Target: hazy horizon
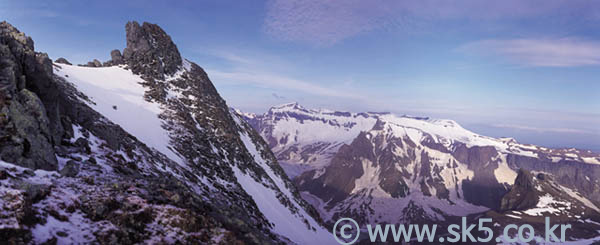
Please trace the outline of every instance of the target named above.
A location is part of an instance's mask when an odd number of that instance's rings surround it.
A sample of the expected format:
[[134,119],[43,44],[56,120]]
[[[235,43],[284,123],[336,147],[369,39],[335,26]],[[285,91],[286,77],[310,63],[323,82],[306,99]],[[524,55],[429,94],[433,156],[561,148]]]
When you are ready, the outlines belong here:
[[[418,117],[429,117],[433,119],[447,119],[456,121],[464,128],[481,135],[497,138],[513,138],[520,143],[537,145],[552,148],[575,148],[585,150],[589,150],[600,153],[600,142],[589,144],[580,145],[580,140],[578,136],[582,132],[573,132],[569,129],[561,128],[542,129],[526,128],[520,128],[514,125],[489,124],[467,123],[461,123],[461,121],[452,118],[434,117],[424,114],[418,114],[402,113],[387,111],[363,111],[341,110],[331,107],[307,107],[303,104],[296,101],[290,101],[266,107],[262,110],[257,110],[241,111],[250,113],[261,114],[266,113],[271,107],[275,107],[286,104],[293,103],[297,103],[301,106],[307,109],[319,110],[320,109],[358,113],[363,112],[369,112],[392,113],[398,116],[404,115]],[[554,137],[561,137],[560,141],[556,141]],[[233,107],[237,109],[238,107]]]

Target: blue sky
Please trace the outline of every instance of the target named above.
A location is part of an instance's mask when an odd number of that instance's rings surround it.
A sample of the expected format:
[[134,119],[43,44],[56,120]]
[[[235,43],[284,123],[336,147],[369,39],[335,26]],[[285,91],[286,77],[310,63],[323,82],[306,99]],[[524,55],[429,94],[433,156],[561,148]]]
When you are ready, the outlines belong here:
[[600,3],[592,1],[518,0],[492,1],[442,1],[424,0],[414,1],[358,0],[256,1],[2,1],[0,5],[0,16],[34,38],[37,51],[47,52],[51,58],[65,57],[73,63],[84,63],[95,58],[103,61],[109,59],[109,50],[125,48],[124,24],[129,20],[146,21],[159,24],[171,35],[183,55],[206,69],[214,84],[230,106],[253,112],[265,112],[270,106],[296,100],[307,107],[357,111],[380,111],[454,119],[467,128],[479,133],[492,136],[512,136],[521,142],[552,146],[572,146],[600,151]]

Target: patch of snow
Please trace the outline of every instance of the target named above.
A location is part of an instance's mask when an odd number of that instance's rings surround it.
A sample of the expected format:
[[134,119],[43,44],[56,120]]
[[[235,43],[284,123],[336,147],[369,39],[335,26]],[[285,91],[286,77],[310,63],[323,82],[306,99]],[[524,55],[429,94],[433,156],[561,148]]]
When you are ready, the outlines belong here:
[[592,220],[590,219],[586,219],[585,222],[588,223],[594,224],[600,226],[600,223]]
[[594,157],[582,157],[582,160],[587,163],[592,164],[600,164],[600,158]]
[[539,200],[535,207],[522,212],[532,216],[539,216],[543,214],[555,214],[559,213],[563,210],[570,209],[571,205],[570,203],[561,201],[555,200],[553,196],[549,194],[545,194],[544,196],[539,197]]
[[[92,231],[93,224],[87,223],[87,219],[83,217],[82,212],[76,212],[69,215],[69,221],[60,221],[49,214],[45,224],[38,224],[31,230],[34,241],[39,244],[45,242],[53,237],[57,237],[57,244],[91,243],[96,239]],[[67,235],[65,236],[56,235],[60,232],[61,232]],[[87,229],[84,228],[85,225]]]
[[[354,189],[350,193],[351,195],[356,193],[364,189],[372,190],[379,188],[379,183],[380,167],[376,166],[370,161],[366,159],[361,159],[363,172],[363,175],[359,178],[355,180]],[[373,197],[390,198],[392,197],[389,194],[383,191],[377,191],[373,193]]]
[[521,219],[522,217],[510,214],[506,214],[506,216],[512,218],[517,219]]
[[510,168],[504,159],[499,164],[498,169],[497,167],[494,171],[494,175],[500,184],[501,183],[506,183],[510,185],[513,185],[516,178],[518,174],[514,170]]

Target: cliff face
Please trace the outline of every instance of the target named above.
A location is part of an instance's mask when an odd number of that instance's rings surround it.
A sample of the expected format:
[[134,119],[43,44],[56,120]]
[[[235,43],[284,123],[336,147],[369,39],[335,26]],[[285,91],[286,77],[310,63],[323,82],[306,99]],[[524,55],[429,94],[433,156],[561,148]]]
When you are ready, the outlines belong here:
[[34,52],[34,45],[33,40],[5,22],[1,22],[0,27],[0,159],[33,169],[56,170],[57,166],[53,146],[59,142],[62,136],[63,129],[60,120],[58,101],[58,89],[52,81],[52,63],[46,54]]
[[526,210],[535,207],[539,200],[539,195],[536,190],[536,186],[535,181],[544,181],[544,175],[535,176],[528,171],[521,169],[517,177],[513,186],[510,191],[502,198],[501,205],[501,210]]

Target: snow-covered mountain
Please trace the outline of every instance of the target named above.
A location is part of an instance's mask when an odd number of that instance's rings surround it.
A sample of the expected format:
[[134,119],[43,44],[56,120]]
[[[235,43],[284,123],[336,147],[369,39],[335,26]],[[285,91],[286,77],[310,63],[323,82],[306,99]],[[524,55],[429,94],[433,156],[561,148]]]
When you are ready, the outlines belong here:
[[107,244],[162,243],[222,244],[241,243],[259,244],[272,243],[334,243],[333,236],[323,227],[316,211],[304,200],[279,165],[266,143],[219,95],[204,70],[194,63],[182,58],[170,37],[156,24],[131,22],[126,25],[127,45],[122,54],[118,49],[111,52],[112,59],[102,64],[97,61],[84,66],[73,66],[65,58],[53,63],[45,54],[35,52],[31,39],[4,21],[0,25],[0,190],[0,240],[16,243],[94,243]]
[[294,177],[305,171],[326,166],[342,145],[350,143],[360,132],[371,129],[375,123],[378,113],[359,113],[339,112],[327,110],[312,110],[306,109],[297,103],[290,103],[273,107],[265,114],[257,115],[240,112],[245,118],[263,137],[269,145],[289,177]]
[[[504,218],[510,212],[520,209],[502,203],[514,190],[519,170],[541,172],[556,185],[572,194],[561,197],[583,214],[562,215],[570,222],[582,222],[598,230],[594,224],[600,217],[597,209],[600,205],[600,154],[574,149],[552,149],[533,145],[521,144],[510,138],[493,138],[480,135],[463,128],[456,121],[394,115],[387,113],[354,113],[306,109],[296,104],[286,104],[272,108],[263,115],[246,115],[246,119],[269,143],[278,159],[288,165],[286,170],[290,176],[296,174],[291,166],[304,166],[294,181],[305,199],[317,208],[324,220],[331,223],[342,217],[352,217],[361,224],[388,223],[456,223],[457,216],[480,215],[496,210]],[[557,194],[548,188],[541,188],[530,202],[545,202],[547,196]],[[589,238],[591,234],[581,234],[581,238]],[[315,148],[322,145],[326,148]]]
[[408,132],[419,142],[418,135],[420,131],[436,136],[447,143],[451,141],[457,141],[469,144],[482,146],[489,145],[504,153],[549,159],[553,162],[568,161],[574,161],[600,165],[600,155],[594,152],[572,148],[566,149],[555,149],[526,144],[521,144],[510,138],[492,138],[476,134],[463,128],[457,122],[450,120],[431,119],[428,117],[398,116],[383,112],[371,112],[357,113],[324,109],[307,109],[295,102],[272,107],[264,114],[247,113],[237,110],[240,115],[257,130],[267,142],[286,171],[289,176],[296,176],[307,170],[324,167],[329,164],[333,156],[343,144],[349,144],[362,132],[371,130],[378,119],[391,119],[397,121],[397,124],[407,126]]

